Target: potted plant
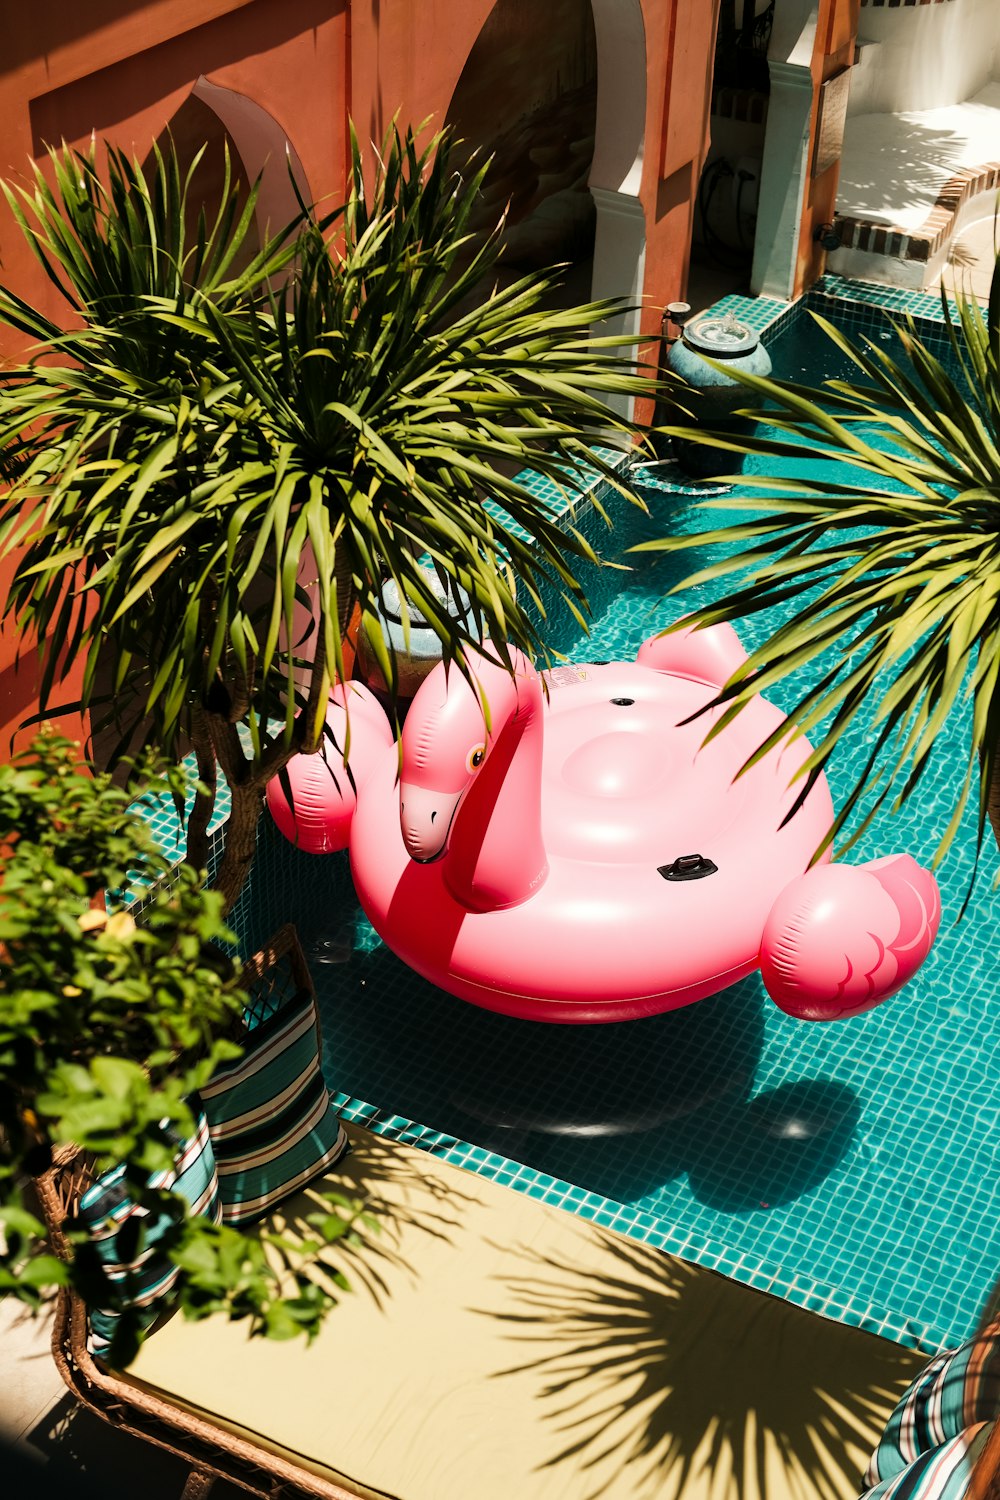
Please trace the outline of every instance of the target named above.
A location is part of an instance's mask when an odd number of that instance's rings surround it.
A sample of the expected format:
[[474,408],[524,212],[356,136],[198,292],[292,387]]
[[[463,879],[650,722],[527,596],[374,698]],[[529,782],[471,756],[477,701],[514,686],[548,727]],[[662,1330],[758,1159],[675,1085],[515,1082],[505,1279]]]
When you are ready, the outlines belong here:
[[[985,312],[971,296],[959,296],[955,318],[942,292],[954,372],[950,372],[906,322],[896,325],[906,363],[870,342],[863,352],[821,317],[815,320],[858,373],[854,381],[832,380],[817,388],[738,373],[759,428],[749,437],[677,427],[679,436],[726,451],[781,459],[781,476],[741,474],[738,482],[761,490],[758,516],[723,528],[644,544],[649,549],[726,548],[726,554],[677,587],[741,573],[739,583],[692,613],[687,622],[737,621],[794,598],[796,611],[753,651],[715,700],[728,706],[718,729],[752,697],[828,651],[827,668],[792,707],[782,733],[808,732],[815,738],[801,793],[819,776],[848,727],[875,709],[870,752],[838,812],[829,838],[836,837],[860,805],[865,811],[846,846],[856,841],[887,802],[897,807],[915,793],[934,755],[936,738],[945,719],[972,700],[970,757],[955,790],[954,812],[940,834],[937,858],[949,848],[970,797],[977,798],[979,847],[988,822],[1000,841],[1000,259]],[[838,461],[818,475],[816,458]]]
[[[594,331],[620,308],[607,302],[553,312],[544,302],[553,274],[533,274],[504,289],[491,288],[500,231],[475,244],[466,227],[484,170],[463,182],[451,167],[446,134],[418,149],[413,133],[392,128],[370,174],[356,139],[347,204],[325,220],[310,211],[234,276],[230,271],[254,211],[254,191],[240,214],[236,187],[228,187],[215,220],[193,222],[189,185],[172,151],[155,154],[151,175],[110,149],[105,184],[94,155],[53,154],[54,191],[39,171],[31,188],[6,190],[19,222],[68,307],[64,324],[44,318],[9,289],[0,291],[0,319],[37,341],[37,352],[1,377],[0,446],[17,470],[0,503],[0,552],[18,558],[4,613],[35,636],[43,653],[41,715],[52,713],[68,660],[84,659],[82,708],[110,713],[124,746],[150,744],[171,761],[195,748],[201,786],[187,822],[187,858],[203,867],[218,767],[233,802],[216,883],[231,906],[250,868],[264,789],[294,754],[319,747],[331,682],[345,671],[344,632],[348,608],[355,600],[375,639],[379,591],[385,580],[440,633],[445,656],[459,660],[473,634],[544,652],[536,617],[546,582],[582,617],[587,604],[573,568],[594,553],[585,538],[512,474],[528,464],[566,490],[596,467],[615,477],[592,446],[631,446],[637,426],[607,403],[651,389],[627,344]],[[423,558],[472,600],[468,619],[455,619],[429,585]],[[312,621],[308,651],[297,638],[296,608],[306,605]],[[394,688],[394,661],[378,663]]]

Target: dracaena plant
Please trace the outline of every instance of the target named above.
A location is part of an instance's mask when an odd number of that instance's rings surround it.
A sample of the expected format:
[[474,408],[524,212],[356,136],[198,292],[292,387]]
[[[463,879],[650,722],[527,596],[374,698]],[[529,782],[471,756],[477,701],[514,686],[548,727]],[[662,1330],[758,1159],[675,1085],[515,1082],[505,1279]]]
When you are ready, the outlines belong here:
[[[196,872],[184,866],[164,885],[168,864],[127,792],[78,762],[78,746],[44,735],[0,770],[0,1293],[36,1306],[47,1287],[69,1285],[93,1306],[122,1312],[110,1358],[119,1364],[133,1355],[143,1320],[85,1233],[68,1223],[56,1230],[64,1257],[56,1259],[25,1192],[25,1178],[46,1171],[57,1149],[71,1145],[92,1154],[97,1170],[123,1165],[132,1196],[154,1220],[168,1221],[158,1247],[180,1270],[176,1296],[186,1315],[200,1317],[217,1310],[249,1321],[252,1331],[276,1337],[313,1332],[333,1299],[331,1285],[307,1274],[326,1244],[347,1234],[362,1214],[360,1205],[332,1195],[307,1223],[305,1238],[289,1259],[290,1246],[270,1232],[254,1238],[192,1214],[185,1199],[149,1179],[172,1166],[177,1138],[192,1134],[190,1095],[206,1083],[219,1063],[240,1053],[228,1036],[245,1000],[237,970],[221,945],[232,939],[222,922],[222,896],[204,889]],[[157,885],[138,925],[121,894],[95,903],[97,892],[123,890],[129,877]]]
[[[781,474],[740,474],[737,481],[762,492],[744,504],[757,514],[721,529],[644,544],[649,549],[720,548],[719,559],[678,585],[678,590],[739,574],[737,583],[690,617],[699,622],[734,621],[781,605],[785,618],[722,689],[716,701],[725,705],[716,733],[755,695],[822,655],[825,670],[798,700],[772,741],[801,731],[815,734],[815,749],[803,768],[803,798],[855,721],[871,722],[869,753],[838,813],[830,839],[841,832],[857,808],[862,812],[846,846],[855,842],[886,803],[895,808],[915,793],[933,759],[938,734],[947,716],[970,709],[970,757],[955,790],[953,814],[939,832],[938,859],[948,850],[971,796],[978,799],[980,848],[988,820],[1000,844],[1000,260],[985,311],[971,296],[959,296],[954,316],[942,294],[951,361],[948,369],[918,337],[911,319],[896,326],[905,358],[895,358],[869,340],[859,349],[822,318],[815,319],[834,349],[852,361],[857,378],[827,381],[819,388],[739,374],[757,430],[750,437],[675,428],[676,435],[731,452],[775,460]],[[732,509],[730,498],[712,503]]]
[[[407,608],[420,608],[458,662],[473,629],[527,650],[544,649],[537,624],[547,584],[581,616],[587,605],[573,568],[593,553],[578,531],[552,520],[549,506],[509,474],[528,464],[564,487],[601,461],[591,445],[632,444],[636,426],[608,403],[649,393],[632,348],[593,330],[621,307],[609,301],[557,312],[545,306],[553,276],[533,275],[504,290],[490,289],[499,235],[475,245],[466,228],[483,173],[461,180],[452,168],[445,134],[419,149],[412,133],[392,129],[369,170],[356,140],[348,200],[334,227],[305,211],[295,233],[262,250],[238,277],[225,278],[249,226],[254,194],[239,215],[233,188],[212,227],[192,230],[186,185],[171,151],[157,157],[150,178],[112,152],[106,189],[91,158],[55,157],[56,192],[41,179],[14,200],[24,229],[83,326],[64,333],[6,292],[0,317],[42,341],[42,356],[7,376],[0,399],[0,444],[19,468],[0,506],[0,545],[19,559],[6,607],[46,645],[41,710],[49,712],[68,660],[84,659],[83,705],[96,702],[99,663],[111,666],[111,705],[125,742],[137,734],[172,758],[193,744],[203,787],[189,822],[188,858],[202,864],[217,765],[229,784],[232,806],[217,883],[231,904],[250,867],[264,788],[294,754],[320,745],[331,680],[344,672],[343,631],[353,601],[374,626],[377,590],[391,576]],[[427,559],[472,598],[469,620],[443,612],[421,561]],[[308,643],[297,634],[296,607],[307,603],[312,621]],[[384,653],[380,664],[393,687],[396,663]]]

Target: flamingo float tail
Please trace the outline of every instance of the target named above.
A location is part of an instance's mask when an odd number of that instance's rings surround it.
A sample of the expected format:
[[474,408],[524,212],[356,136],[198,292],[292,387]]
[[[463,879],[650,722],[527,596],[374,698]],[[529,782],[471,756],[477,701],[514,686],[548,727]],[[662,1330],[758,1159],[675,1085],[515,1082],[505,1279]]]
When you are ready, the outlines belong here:
[[640,646],[636,659],[638,663],[653,670],[701,682],[714,687],[722,687],[748,658],[735,630],[728,623],[722,622],[712,626],[701,628],[685,627],[671,632],[650,637]]
[[837,1020],[863,1013],[894,994],[912,978],[928,954],[938,930],[942,912],[936,878],[906,853],[880,858],[858,866],[831,864],[814,867],[785,887],[773,905],[765,926],[761,946],[761,973],[765,987],[776,1004],[788,1014],[807,1020]]

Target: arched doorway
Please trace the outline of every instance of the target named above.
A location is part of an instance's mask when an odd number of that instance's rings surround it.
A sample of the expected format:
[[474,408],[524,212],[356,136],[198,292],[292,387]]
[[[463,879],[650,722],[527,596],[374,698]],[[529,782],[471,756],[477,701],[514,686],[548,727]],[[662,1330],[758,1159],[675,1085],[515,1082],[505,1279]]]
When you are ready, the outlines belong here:
[[192,99],[200,101],[210,109],[228,134],[252,180],[259,175],[261,179],[256,212],[259,233],[263,238],[292,221],[298,211],[296,189],[306,203],[311,201],[309,184],[298,153],[280,125],[264,108],[247,96],[212,83],[202,75],[192,88]]
[[189,211],[195,219],[202,208],[210,224],[220,205],[227,149],[232,179],[241,181],[244,197],[251,183],[260,177],[254,226],[247,238],[244,253],[247,258],[271,235],[292,221],[299,211],[296,190],[308,204],[310,189],[300,158],[278,122],[250,97],[212,83],[202,75],[156,139],[162,148],[169,137],[175,145],[182,168],[204,149],[189,190]]
[[501,254],[501,274],[510,281],[529,271],[567,263],[558,300],[572,304],[590,297],[596,214],[588,183],[593,158],[597,109],[597,50],[590,0],[551,0],[543,7],[534,0],[497,0],[469,56],[451,100],[447,119],[459,141],[463,159],[493,157],[478,205],[474,229],[488,234],[506,211]]
[[[200,77],[156,138],[161,151],[172,141],[183,173],[202,152],[188,187],[186,214],[189,247],[192,243],[201,212],[209,226],[214,222],[222,201],[227,150],[232,184],[240,183],[241,207],[255,178],[261,177],[254,220],[227,274],[238,274],[271,235],[292,221],[299,210],[295,187],[308,204],[310,190],[301,161],[277,121],[250,98]],[[145,691],[145,685],[114,691],[111,657],[103,648],[98,668],[95,703],[108,706],[91,713],[90,753],[95,764],[102,769],[123,754],[133,753],[142,736],[142,723],[138,723],[127,745],[123,740],[120,718],[133,723],[136,695]],[[152,161],[152,152],[142,164],[147,173]]]
[[[491,229],[509,203],[503,258],[510,272],[568,262],[563,298],[566,302],[621,294],[633,301],[641,297],[646,225],[638,194],[643,161],[646,97],[646,49],[641,0],[546,0],[497,0],[471,51],[453,95],[447,118],[470,152],[476,149],[495,156],[480,210],[480,228]],[[638,314],[630,318],[630,332],[638,329]]]
[[731,292],[746,294],[750,291],[752,265],[760,226],[760,243],[769,241],[768,225],[758,222],[764,151],[771,92],[768,48],[775,16],[775,0],[721,0],[712,75],[709,148],[700,177],[696,201],[687,297],[697,311]]
[[634,310],[621,319],[621,331],[638,336],[644,280],[646,235],[645,214],[638,196],[644,161],[647,68],[645,28],[640,0],[592,0],[598,52],[598,87],[595,150],[589,183],[597,210],[592,292],[595,299],[620,294],[634,304]]
[[[182,174],[186,174],[201,153],[190,179],[186,201],[186,239],[189,247],[194,243],[199,215],[203,213],[207,226],[213,225],[222,201],[227,153],[232,184],[240,184],[240,209],[245,202],[252,176],[235,141],[216,111],[192,90],[156,137],[156,148],[165,153],[173,144]],[[260,225],[255,223],[250,227],[232,268],[237,272],[247,264],[261,247]],[[154,157],[152,148],[141,165],[148,181],[153,167]]]

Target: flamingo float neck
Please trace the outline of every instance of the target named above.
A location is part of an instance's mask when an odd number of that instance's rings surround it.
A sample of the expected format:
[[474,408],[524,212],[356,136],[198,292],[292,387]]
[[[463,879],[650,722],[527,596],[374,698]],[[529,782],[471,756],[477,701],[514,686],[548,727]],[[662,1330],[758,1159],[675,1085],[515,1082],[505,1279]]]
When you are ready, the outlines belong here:
[[[469,911],[482,912],[520,905],[540,889],[549,871],[541,825],[543,723],[541,681],[531,664],[519,653],[514,653],[514,675],[478,654],[471,663],[479,694],[455,668],[437,667],[411,708],[403,728],[400,818],[403,840],[411,857],[422,862],[443,858],[443,878],[453,899]],[[488,705],[489,725],[478,693]]]

